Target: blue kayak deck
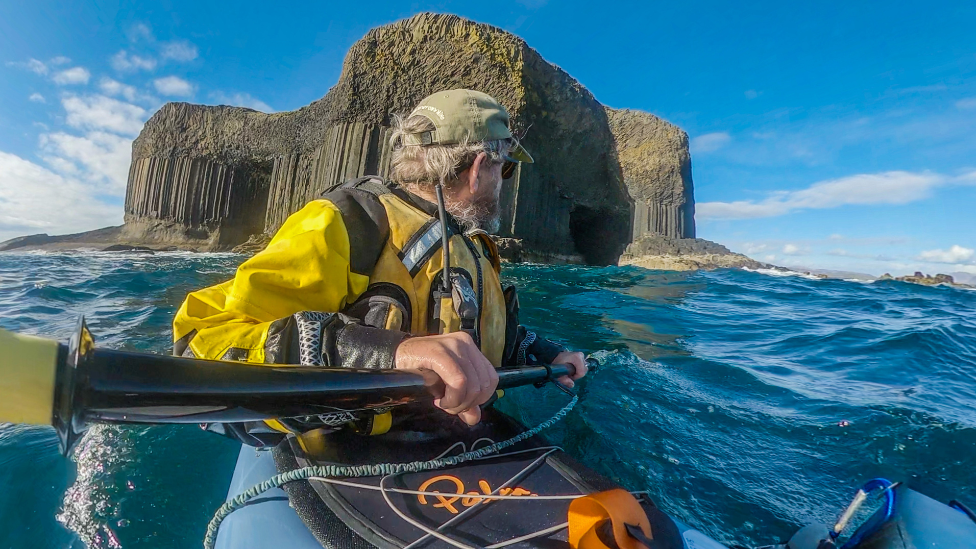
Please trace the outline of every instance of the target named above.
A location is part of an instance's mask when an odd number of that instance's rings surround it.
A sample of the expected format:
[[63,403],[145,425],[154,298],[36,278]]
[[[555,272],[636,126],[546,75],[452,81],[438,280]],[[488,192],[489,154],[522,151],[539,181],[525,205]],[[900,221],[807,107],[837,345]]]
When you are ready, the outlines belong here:
[[[323,548],[290,505],[286,493],[278,487],[265,493],[248,505],[231,513],[222,523],[218,533],[216,549],[264,549],[284,547],[291,549],[321,549]],[[270,478],[278,473],[271,450],[260,450],[247,446],[242,446],[228,493],[228,499],[237,496],[253,486]]]

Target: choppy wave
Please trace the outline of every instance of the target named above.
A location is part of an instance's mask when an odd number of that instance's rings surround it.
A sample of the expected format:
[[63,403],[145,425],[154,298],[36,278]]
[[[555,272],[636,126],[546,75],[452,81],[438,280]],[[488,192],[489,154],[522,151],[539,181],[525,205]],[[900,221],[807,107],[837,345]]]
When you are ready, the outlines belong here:
[[[776,541],[810,520],[831,521],[863,479],[877,475],[908,481],[934,498],[976,502],[976,293],[943,287],[933,288],[887,281],[866,284],[804,276],[800,273],[729,271],[678,273],[628,268],[523,265],[506,268],[505,276],[520,287],[523,322],[575,349],[593,352],[600,364],[580,385],[582,401],[566,420],[553,428],[548,437],[588,464],[630,488],[650,491],[663,509],[719,539],[746,544]],[[234,443],[191,427],[100,427],[87,434],[70,461],[59,456],[53,432],[45,429],[0,424],[0,477],[11,497],[0,498],[0,546],[130,548],[147,547],[198,547],[207,521],[224,496],[238,449]],[[166,252],[153,255],[106,253],[40,253],[0,254],[0,327],[67,340],[83,313],[100,345],[163,353],[170,348],[170,320],[186,292],[229,277],[242,256]],[[501,406],[529,424],[544,420],[564,403],[561,393],[527,388],[511,391]]]
[[780,277],[791,276],[803,278],[809,280],[821,280],[821,278],[806,272],[802,272],[785,269],[759,268],[756,269],[744,268],[747,272],[753,272],[767,275]]

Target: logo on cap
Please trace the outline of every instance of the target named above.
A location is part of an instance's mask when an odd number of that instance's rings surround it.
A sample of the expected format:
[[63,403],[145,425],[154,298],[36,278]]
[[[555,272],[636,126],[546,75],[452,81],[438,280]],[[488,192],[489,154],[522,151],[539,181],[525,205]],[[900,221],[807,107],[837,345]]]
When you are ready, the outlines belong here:
[[438,116],[441,121],[445,120],[445,115],[441,110],[429,105],[419,105],[415,111],[415,112],[421,110],[427,110],[432,112]]

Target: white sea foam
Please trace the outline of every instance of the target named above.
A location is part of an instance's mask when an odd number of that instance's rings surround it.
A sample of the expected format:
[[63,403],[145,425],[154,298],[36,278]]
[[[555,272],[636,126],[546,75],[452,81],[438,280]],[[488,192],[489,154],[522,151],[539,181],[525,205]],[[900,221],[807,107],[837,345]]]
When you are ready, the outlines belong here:
[[822,280],[818,277],[807,273],[789,270],[770,269],[762,268],[756,269],[744,268],[745,271],[754,272],[771,276],[782,277],[792,276],[799,277],[811,280]]

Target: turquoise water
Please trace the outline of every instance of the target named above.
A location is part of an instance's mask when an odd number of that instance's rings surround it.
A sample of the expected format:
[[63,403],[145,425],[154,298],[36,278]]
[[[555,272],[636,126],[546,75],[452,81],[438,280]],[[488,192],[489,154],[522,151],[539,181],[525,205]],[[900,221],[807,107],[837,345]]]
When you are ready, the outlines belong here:
[[[503,274],[520,286],[524,323],[576,349],[595,353],[602,364],[581,384],[582,403],[550,432],[550,438],[587,464],[632,489],[650,490],[661,508],[722,541],[749,544],[777,541],[811,520],[831,521],[862,481],[875,475],[908,482],[932,497],[976,503],[976,292],[887,282],[869,284],[737,271],[686,274],[627,268],[511,266]],[[238,451],[237,444],[191,427],[95,427],[68,460],[58,455],[53,429],[0,425],[0,547],[76,548],[197,548],[209,518],[224,498]],[[85,314],[100,346],[164,353],[170,347],[170,319],[187,291],[226,279],[242,257],[234,255],[161,254],[151,256],[94,253],[88,254],[0,254],[0,327],[67,340],[79,315]],[[531,425],[550,417],[566,400],[556,391],[527,388],[510,391],[503,408]]]

